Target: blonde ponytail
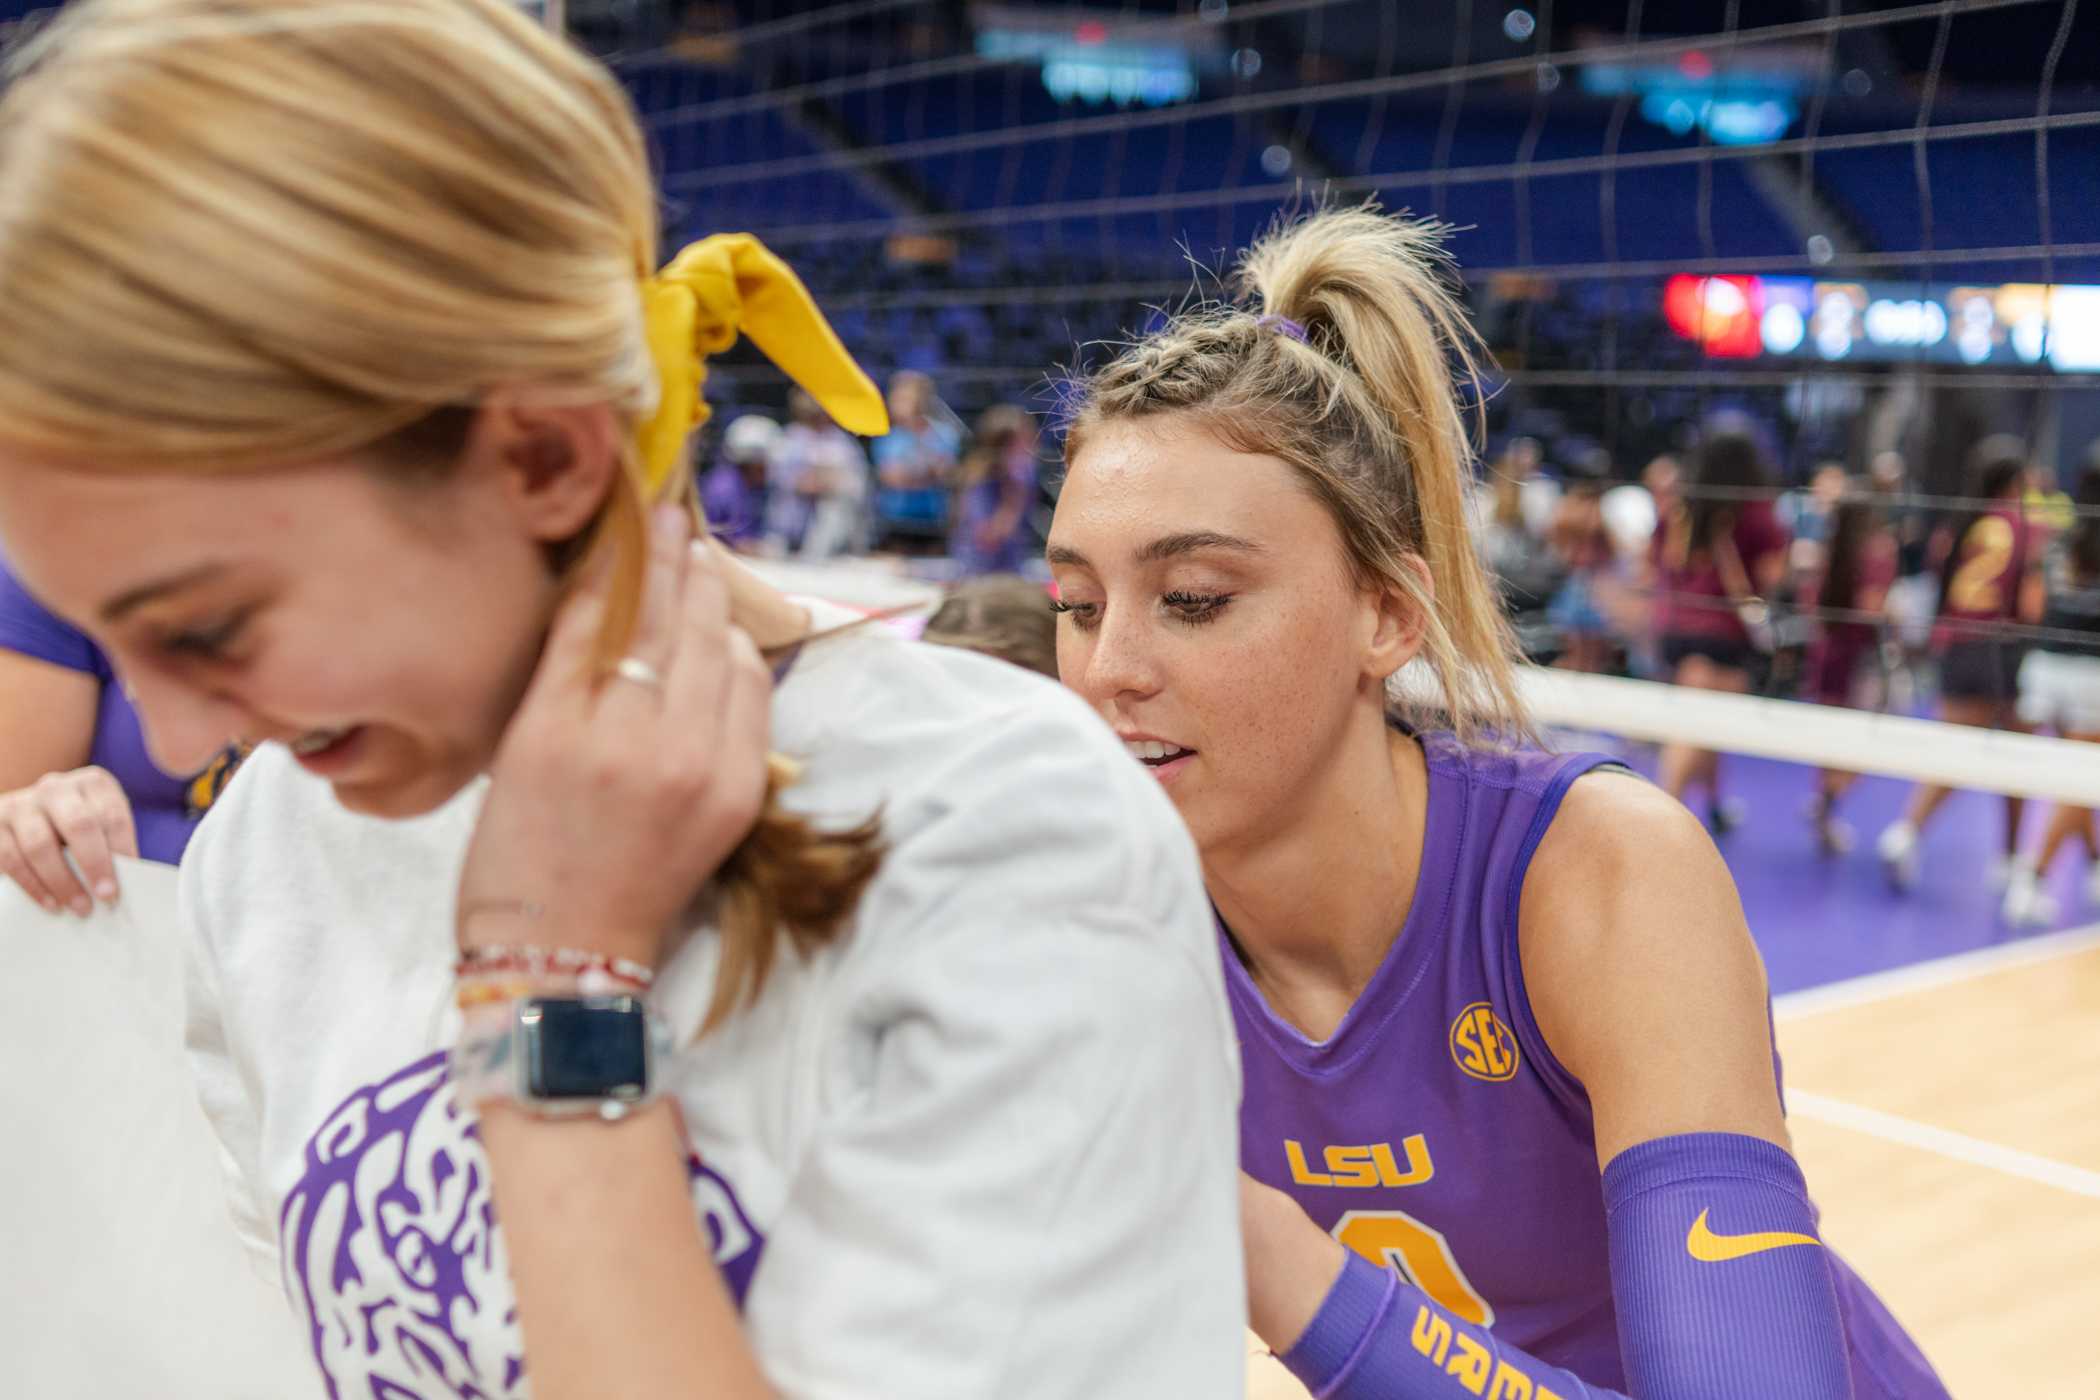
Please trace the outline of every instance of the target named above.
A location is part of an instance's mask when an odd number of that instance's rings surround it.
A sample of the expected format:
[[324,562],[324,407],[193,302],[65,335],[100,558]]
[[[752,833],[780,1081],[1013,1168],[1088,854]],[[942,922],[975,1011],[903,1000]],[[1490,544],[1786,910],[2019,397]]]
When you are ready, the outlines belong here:
[[[1499,743],[1532,733],[1514,680],[1517,648],[1471,538],[1465,509],[1481,402],[1477,368],[1482,349],[1453,292],[1439,225],[1388,216],[1369,203],[1361,208],[1322,211],[1279,224],[1244,253],[1236,275],[1242,303],[1195,308],[1132,347],[1082,385],[1082,404],[1069,425],[1065,450],[1069,461],[1094,424],[1117,418],[1184,412],[1238,451],[1274,456],[1289,464],[1334,518],[1359,582],[1397,592],[1413,602],[1425,629],[1421,659],[1437,680],[1438,700],[1427,705],[1395,684],[1392,707],[1411,723],[1449,726],[1464,743]],[[1426,589],[1413,560],[1427,568]]]

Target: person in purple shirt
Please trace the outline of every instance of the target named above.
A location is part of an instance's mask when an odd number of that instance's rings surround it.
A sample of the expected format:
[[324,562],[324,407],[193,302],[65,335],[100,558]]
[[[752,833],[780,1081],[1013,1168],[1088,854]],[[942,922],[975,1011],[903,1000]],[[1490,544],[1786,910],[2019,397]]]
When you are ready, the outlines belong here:
[[153,764],[137,715],[102,652],[86,635],[56,617],[30,596],[0,560],[0,730],[9,736],[0,750],[0,869],[48,910],[88,914],[95,899],[112,904],[118,895],[113,856],[131,856],[176,864],[199,817],[222,786],[232,764],[223,757],[203,774],[186,778],[169,775]]
[[1818,1238],[1817,1215],[1790,1149],[1764,975],[1729,876],[1708,835],[1680,803],[1598,755],[1552,755],[1532,746],[1513,671],[1513,645],[1466,530],[1475,340],[1451,291],[1434,229],[1366,208],[1322,213],[1270,233],[1241,262],[1244,303],[1188,311],[1093,374],[1067,428],[1065,481],[1046,550],[1058,593],[1060,678],[1095,706],[1176,802],[1201,851],[1242,1052],[1243,1224],[1252,1327],[1315,1396],[1356,1399],[1929,1400],[1946,1394],[1921,1353],[1866,1285]]
[[987,410],[978,423],[976,439],[961,465],[957,520],[950,539],[950,553],[966,574],[1016,573],[1033,550],[1032,534],[1026,527],[1027,514],[1036,497],[1039,473],[1037,428],[1033,416],[1017,406],[1001,405]]
[[733,548],[748,549],[763,537],[767,511],[769,460],[781,437],[779,424],[760,414],[743,414],[731,422],[723,435],[721,451],[715,466],[700,477],[699,490],[704,511],[717,536]]

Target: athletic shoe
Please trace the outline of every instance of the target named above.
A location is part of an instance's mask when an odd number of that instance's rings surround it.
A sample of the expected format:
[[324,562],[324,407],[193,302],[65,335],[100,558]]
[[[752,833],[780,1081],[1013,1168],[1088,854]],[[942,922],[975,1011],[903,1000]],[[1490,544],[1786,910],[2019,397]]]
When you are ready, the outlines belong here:
[[1877,853],[1890,884],[1899,893],[1907,892],[1914,888],[1918,880],[1920,861],[1918,832],[1909,822],[1900,819],[1883,830],[1877,841]]
[[1836,817],[1828,817],[1817,824],[1817,839],[1819,851],[1826,857],[1842,856],[1852,851],[1856,844],[1856,831],[1850,824]]
[[1747,819],[1747,804],[1740,798],[1729,797],[1713,802],[1708,808],[1708,822],[1710,829],[1715,836],[1724,836],[1741,827]]
[[2009,889],[2019,869],[2023,868],[2024,860],[2020,857],[2001,855],[1993,860],[1988,872],[1989,887],[1995,892],[2003,893]]
[[2055,900],[2042,889],[2040,877],[2035,870],[2024,862],[2017,862],[2011,870],[2001,909],[2004,922],[2016,926],[2045,926],[2056,922],[2059,911]]

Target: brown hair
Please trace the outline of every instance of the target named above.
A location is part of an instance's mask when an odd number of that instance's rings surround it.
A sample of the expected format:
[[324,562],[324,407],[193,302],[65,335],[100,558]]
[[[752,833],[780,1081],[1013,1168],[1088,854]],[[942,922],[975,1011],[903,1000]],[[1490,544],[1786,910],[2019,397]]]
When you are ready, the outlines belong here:
[[[660,388],[644,336],[639,280],[657,266],[658,206],[641,131],[625,94],[606,70],[502,0],[80,0],[16,57],[0,113],[0,321],[0,438],[16,449],[104,470],[226,472],[358,454],[396,475],[447,470],[477,406],[492,387],[518,383],[573,403],[609,403],[630,430],[656,409]],[[783,935],[805,950],[839,934],[881,860],[876,825],[822,833],[779,802],[796,769],[774,755],[763,816],[716,876],[723,950],[709,1026],[761,989]],[[594,524],[554,561],[567,572],[597,551],[610,551],[616,580],[601,654],[620,655],[632,626],[646,561],[646,487],[631,447]],[[671,490],[693,500],[690,467]]]
[[954,585],[929,619],[921,636],[924,641],[979,652],[1057,679],[1055,615],[1046,588],[1038,582],[1013,574],[989,574]]
[[[1515,643],[1470,538],[1465,505],[1480,418],[1479,343],[1447,280],[1451,270],[1437,224],[1387,216],[1373,203],[1283,220],[1242,255],[1237,272],[1241,304],[1201,306],[1184,312],[1079,384],[1080,402],[1068,425],[1065,452],[1071,462],[1095,426],[1115,420],[1181,415],[1236,451],[1281,458],[1335,521],[1355,580],[1408,598],[1425,623],[1422,660],[1434,674],[1439,695],[1433,703],[1412,696],[1396,681],[1389,689],[1394,712],[1414,724],[1446,724],[1467,743],[1495,742],[1531,733],[1514,681]],[[1426,564],[1432,585],[1426,589],[1410,561]],[[1461,383],[1472,397],[1472,413],[1460,399]]]

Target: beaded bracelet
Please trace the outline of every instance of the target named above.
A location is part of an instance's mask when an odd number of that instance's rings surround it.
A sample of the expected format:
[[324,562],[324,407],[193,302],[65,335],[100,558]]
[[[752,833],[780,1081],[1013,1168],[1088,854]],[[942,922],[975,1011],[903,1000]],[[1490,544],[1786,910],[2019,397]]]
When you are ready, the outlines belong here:
[[573,949],[548,949],[531,946],[488,946],[468,951],[455,965],[454,1004],[463,1011],[544,995],[639,995],[647,991],[655,979],[653,970],[630,960]]
[[461,978],[498,973],[517,973],[579,977],[595,972],[628,983],[634,991],[648,988],[655,980],[655,970],[630,959],[570,948],[545,948],[534,945],[484,945],[465,951],[455,965],[455,975]]

